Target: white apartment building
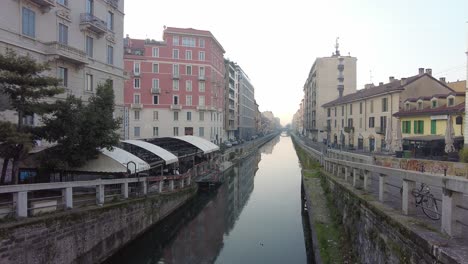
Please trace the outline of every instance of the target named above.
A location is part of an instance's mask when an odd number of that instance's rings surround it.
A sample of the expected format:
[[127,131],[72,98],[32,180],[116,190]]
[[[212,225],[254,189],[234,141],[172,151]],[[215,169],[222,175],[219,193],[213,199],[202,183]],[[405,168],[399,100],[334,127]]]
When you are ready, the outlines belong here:
[[[103,83],[108,79],[112,81],[115,95],[116,117],[123,116],[124,109],[123,98],[124,77],[123,72],[123,37],[124,0],[2,0],[0,7],[0,52],[5,53],[6,49],[11,49],[22,55],[28,54],[40,62],[48,62],[51,69],[48,74],[61,79],[66,92],[57,98],[63,98],[69,93],[86,101],[94,93],[99,83]],[[15,111],[0,109],[0,119],[16,122],[18,117]],[[37,118],[31,118],[29,122],[33,125],[38,123]]]
[[238,102],[239,94],[239,82],[238,80],[239,74],[236,69],[236,65],[233,61],[225,60],[226,71],[225,72],[225,86],[226,84],[225,93],[225,126],[226,136],[228,140],[234,139],[238,137],[239,113],[239,100]]
[[314,63],[304,86],[304,127],[306,135],[314,141],[323,142],[324,139],[327,139],[327,132],[326,130],[327,118],[325,110],[321,106],[326,103],[339,98],[343,96],[356,91],[356,58],[349,56],[341,56],[337,46],[336,52],[330,57],[317,58]]

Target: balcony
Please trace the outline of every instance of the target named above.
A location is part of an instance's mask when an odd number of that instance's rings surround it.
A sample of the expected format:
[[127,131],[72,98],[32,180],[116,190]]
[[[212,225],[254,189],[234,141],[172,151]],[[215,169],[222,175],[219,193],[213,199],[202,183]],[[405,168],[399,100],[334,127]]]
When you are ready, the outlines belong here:
[[180,79],[180,77],[179,73],[173,73],[172,75],[172,79]]
[[182,110],[182,105],[178,104],[172,104],[170,108],[172,110]]
[[231,114],[227,117],[229,117],[229,120],[235,120],[235,116],[232,114]]
[[354,127],[344,127],[344,132],[347,133],[353,133],[354,131]]
[[205,106],[197,106],[197,110],[200,111],[206,111],[207,107]]
[[229,94],[229,99],[235,100],[234,95],[233,94]]
[[212,106],[211,106],[207,108],[207,110],[211,111],[215,111],[218,109],[216,107]]
[[91,14],[87,13],[81,13],[80,16],[80,25],[82,30],[88,30],[93,32],[100,36],[107,32],[107,23],[104,21]]
[[229,109],[231,110],[235,110],[235,106],[233,105],[229,105]]
[[41,8],[42,12],[49,12],[51,8],[56,7],[55,0],[28,0]]
[[133,71],[133,76],[136,76],[137,77],[141,75],[141,72],[139,71]]
[[56,59],[67,61],[78,66],[83,66],[88,63],[87,62],[87,56],[85,52],[76,48],[55,41],[55,42],[44,43],[47,47],[46,53],[50,56],[54,57]]
[[383,134],[381,135],[385,134],[385,127],[376,127],[374,128],[376,133],[379,134]]
[[118,8],[119,0],[106,0],[107,3],[112,7],[116,9]]
[[205,76],[198,76],[198,80],[201,81],[205,81]]
[[[331,126],[324,126],[323,130],[329,132],[331,132]],[[308,128],[311,128],[311,125],[309,125]]]
[[343,71],[344,69],[344,65],[340,64],[339,64],[337,68],[339,71]]
[[158,87],[152,87],[151,92],[153,94],[160,94],[161,93],[161,89]]
[[131,106],[132,109],[142,109],[143,108],[143,104],[139,103],[132,103]]

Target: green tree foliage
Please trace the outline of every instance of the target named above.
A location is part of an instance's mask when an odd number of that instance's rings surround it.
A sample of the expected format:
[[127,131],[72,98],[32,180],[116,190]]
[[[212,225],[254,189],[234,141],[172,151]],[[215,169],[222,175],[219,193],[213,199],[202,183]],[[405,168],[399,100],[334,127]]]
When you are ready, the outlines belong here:
[[96,158],[99,153],[99,149],[103,148],[112,149],[119,141],[119,136],[116,132],[119,127],[119,120],[113,119],[114,105],[114,94],[110,81],[98,86],[95,96],[91,97],[87,105],[83,104],[81,100],[72,96],[63,101],[57,102],[57,108],[53,115],[43,119],[44,123],[47,128],[44,138],[52,142],[57,142],[58,145],[48,150],[47,160],[42,163],[45,167],[64,170],[64,169],[81,166],[87,161]]
[[[56,78],[45,76],[41,73],[50,69],[46,63],[37,63],[31,56],[20,56],[11,50],[7,50],[6,54],[0,54],[0,93],[8,98],[9,103],[13,109],[17,111],[18,115],[18,120],[17,124],[11,124],[1,123],[2,129],[6,137],[0,137],[1,148],[0,155],[7,162],[11,159],[13,162],[13,182],[18,184],[18,175],[19,163],[25,156],[28,151],[34,144],[35,132],[40,132],[40,129],[31,129],[23,125],[23,117],[34,113],[39,114],[45,114],[51,111],[51,106],[45,99],[64,92],[62,88],[58,87],[60,80]],[[2,170],[2,177],[5,175],[4,170]]]

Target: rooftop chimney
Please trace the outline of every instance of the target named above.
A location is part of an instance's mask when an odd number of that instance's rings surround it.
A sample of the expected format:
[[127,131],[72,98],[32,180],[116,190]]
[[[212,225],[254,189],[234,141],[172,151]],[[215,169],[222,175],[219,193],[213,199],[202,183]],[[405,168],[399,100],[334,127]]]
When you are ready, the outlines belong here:
[[431,77],[432,75],[432,69],[428,68],[427,70],[426,68],[426,74],[430,75]]
[[389,78],[389,82],[393,82],[395,80],[394,76],[390,76]]
[[370,84],[365,84],[365,89],[368,89],[374,87],[374,84],[372,83]]
[[400,80],[401,84],[401,85],[405,85],[407,81],[407,78],[401,78],[401,82]]
[[441,77],[439,78],[440,82],[446,83],[446,78],[445,77]]
[[419,75],[423,75],[424,73],[424,68],[419,68]]
[[382,86],[384,83],[383,82],[379,82],[379,86]]

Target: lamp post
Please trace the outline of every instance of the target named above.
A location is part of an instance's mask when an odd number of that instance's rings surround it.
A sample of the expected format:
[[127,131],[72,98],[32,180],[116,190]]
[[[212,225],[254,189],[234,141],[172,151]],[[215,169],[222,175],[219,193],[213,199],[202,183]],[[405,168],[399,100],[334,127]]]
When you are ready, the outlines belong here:
[[126,168],[127,166],[127,171],[130,175],[131,173],[131,171],[129,169],[129,164],[133,164],[134,166],[134,170],[136,174],[136,168],[137,170],[136,165],[136,163],[132,161],[128,161],[130,162],[127,162]]

